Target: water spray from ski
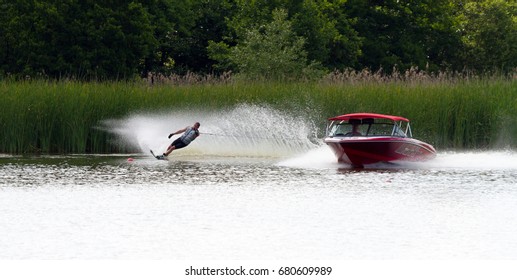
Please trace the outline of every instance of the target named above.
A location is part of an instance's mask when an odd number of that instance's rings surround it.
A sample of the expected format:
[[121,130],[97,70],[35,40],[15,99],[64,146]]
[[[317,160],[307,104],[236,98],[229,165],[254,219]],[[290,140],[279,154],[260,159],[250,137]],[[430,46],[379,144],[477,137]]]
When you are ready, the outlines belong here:
[[174,139],[167,139],[168,134],[179,129],[192,125],[198,120],[201,124],[200,131],[201,135],[187,148],[175,151],[170,155],[239,156],[282,157],[303,153],[322,145],[316,134],[318,130],[311,122],[299,116],[291,115],[269,107],[253,105],[240,105],[232,109],[225,111],[202,112],[198,111],[182,111],[140,114],[135,114],[120,120],[108,120],[103,123],[104,128],[116,135],[118,145],[139,149],[143,153],[148,153],[151,148],[161,154]]

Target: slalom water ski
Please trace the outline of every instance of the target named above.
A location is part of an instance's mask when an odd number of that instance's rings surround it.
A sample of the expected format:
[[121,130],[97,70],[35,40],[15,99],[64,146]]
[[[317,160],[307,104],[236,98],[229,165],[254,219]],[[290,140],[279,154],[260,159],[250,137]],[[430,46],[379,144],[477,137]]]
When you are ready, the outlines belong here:
[[166,157],[162,155],[156,156],[152,150],[150,150],[150,151],[153,156],[154,157],[159,160],[168,160],[167,157]]

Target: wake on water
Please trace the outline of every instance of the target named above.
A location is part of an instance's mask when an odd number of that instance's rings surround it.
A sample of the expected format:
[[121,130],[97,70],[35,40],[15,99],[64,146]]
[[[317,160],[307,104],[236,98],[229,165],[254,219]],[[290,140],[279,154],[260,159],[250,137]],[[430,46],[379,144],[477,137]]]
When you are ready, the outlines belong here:
[[[201,124],[200,130],[201,134],[188,148],[175,151],[173,155],[190,156],[246,157],[261,157],[278,158],[278,165],[299,168],[314,168],[319,169],[336,168],[346,168],[350,166],[337,163],[334,154],[316,134],[324,128],[319,128],[302,116],[294,116],[265,106],[249,105],[240,105],[231,110],[210,112],[185,111],[161,113],[134,114],[124,119],[116,120],[108,120],[104,122],[102,128],[116,135],[118,144],[138,149],[144,154],[148,154],[150,149],[160,153],[166,150],[168,146],[177,136],[167,139],[169,133],[193,124],[198,120]],[[403,163],[396,165],[373,165],[372,168],[448,168],[471,169],[517,169],[517,153],[513,151],[485,151],[457,152],[439,152],[436,158],[430,161],[421,163]]]

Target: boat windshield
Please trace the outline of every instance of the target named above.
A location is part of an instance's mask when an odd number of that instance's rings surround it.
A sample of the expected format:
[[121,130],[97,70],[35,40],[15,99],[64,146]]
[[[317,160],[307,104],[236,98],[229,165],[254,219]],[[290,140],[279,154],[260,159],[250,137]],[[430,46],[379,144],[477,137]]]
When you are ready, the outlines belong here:
[[393,127],[393,131],[392,135],[394,136],[403,137],[407,137],[406,133],[402,130],[400,126],[396,124],[395,123]]
[[332,122],[329,127],[328,136],[333,137],[343,137],[362,136],[366,137],[383,136],[408,137],[404,131],[397,123],[379,121],[381,122],[373,122],[373,120],[367,121],[363,120],[361,123],[361,121],[347,122],[343,121],[337,122]]

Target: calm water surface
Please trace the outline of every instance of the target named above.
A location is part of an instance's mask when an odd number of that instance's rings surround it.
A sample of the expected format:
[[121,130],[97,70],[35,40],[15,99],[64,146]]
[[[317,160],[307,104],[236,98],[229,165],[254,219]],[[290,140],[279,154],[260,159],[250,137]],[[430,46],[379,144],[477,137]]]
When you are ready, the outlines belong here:
[[336,164],[332,154],[325,146],[296,156],[286,157],[225,157],[182,155],[175,156],[169,161],[158,161],[146,155],[83,155],[28,157],[0,156],[0,259],[480,259],[517,259],[517,152],[442,153],[434,160],[427,163],[408,165],[381,165],[359,170]]

